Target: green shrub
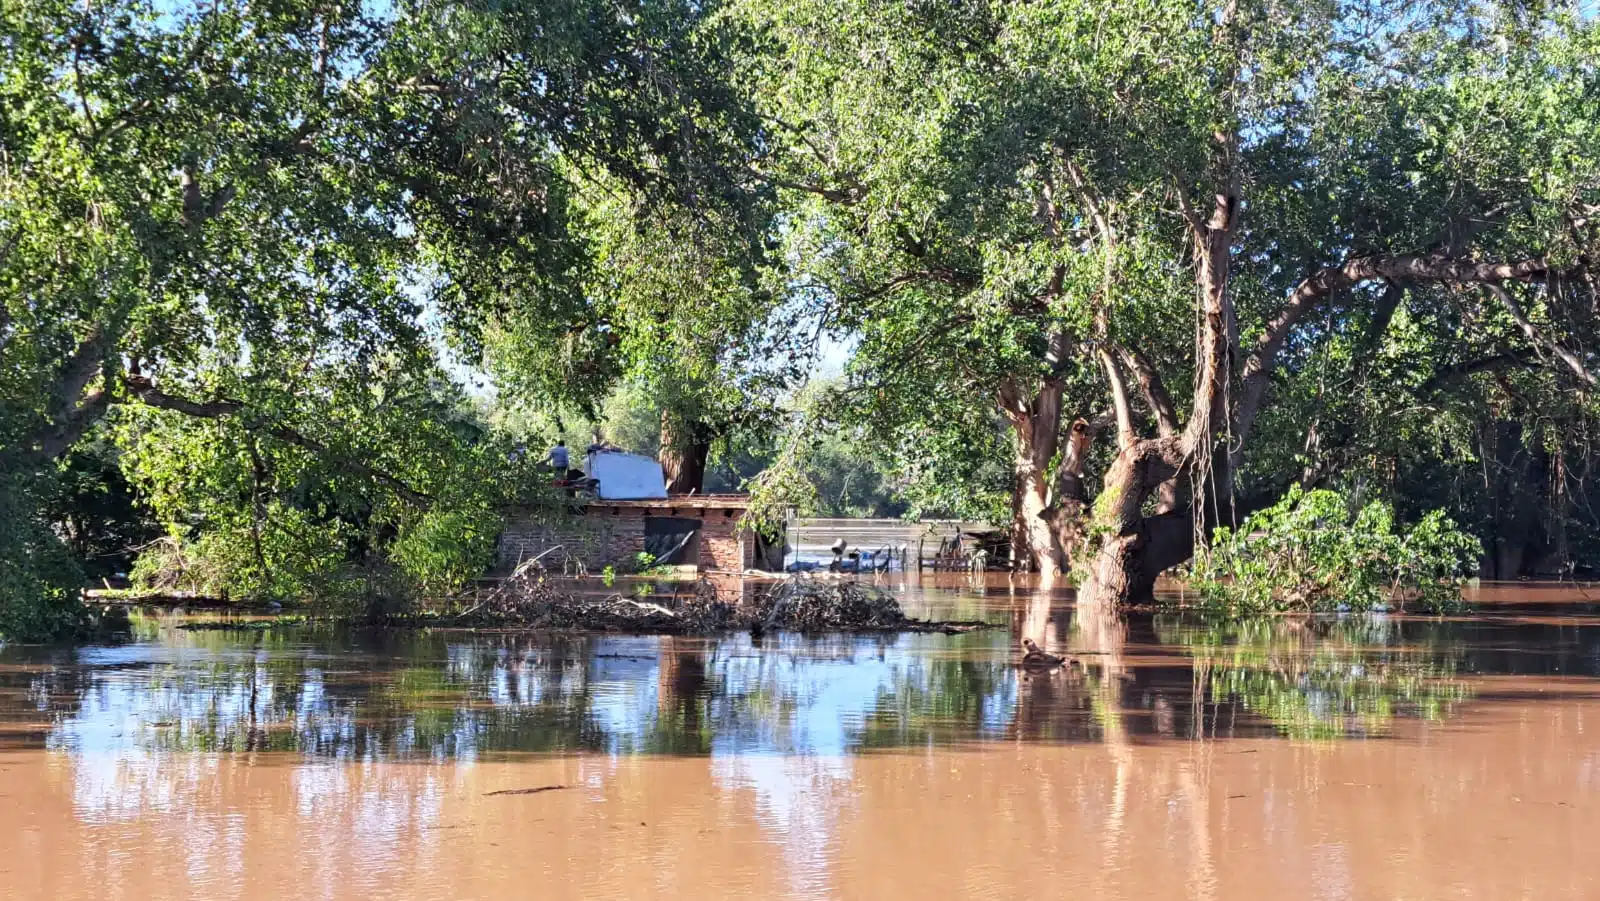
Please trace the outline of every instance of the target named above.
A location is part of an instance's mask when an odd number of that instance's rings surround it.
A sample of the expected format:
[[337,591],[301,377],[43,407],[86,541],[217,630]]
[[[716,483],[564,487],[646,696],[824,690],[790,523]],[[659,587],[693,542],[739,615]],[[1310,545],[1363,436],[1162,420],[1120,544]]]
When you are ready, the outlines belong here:
[[320,597],[335,591],[345,576],[347,535],[338,522],[319,522],[305,511],[271,501],[256,518],[248,511],[219,508],[204,523],[204,529],[180,530],[141,549],[130,575],[135,586],[144,591],[193,593],[199,596],[288,601]]
[[430,510],[405,525],[389,551],[390,556],[427,596],[438,597],[453,593],[487,570],[491,562],[501,522],[498,514],[486,509],[460,509],[456,510]]
[[1477,540],[1456,527],[1441,511],[1431,512],[1408,531],[1398,531],[1390,505],[1376,500],[1355,511],[1342,494],[1324,490],[1305,492],[1295,487],[1278,503],[1249,517],[1239,530],[1217,529],[1208,547],[1191,565],[1189,577],[1207,604],[1238,612],[1353,609],[1370,610],[1407,604],[1438,613],[1459,606],[1461,585],[1475,568],[1482,549]]
[[66,545],[36,516],[39,506],[26,479],[15,477],[0,481],[0,638],[21,641],[46,641],[70,637],[81,632],[88,622],[80,591],[82,575]]

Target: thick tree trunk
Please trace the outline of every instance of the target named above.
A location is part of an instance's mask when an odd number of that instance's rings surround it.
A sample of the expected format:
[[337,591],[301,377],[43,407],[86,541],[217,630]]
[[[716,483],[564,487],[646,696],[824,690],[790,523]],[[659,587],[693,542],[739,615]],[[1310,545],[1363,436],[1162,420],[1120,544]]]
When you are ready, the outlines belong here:
[[1090,447],[1098,430],[1096,426],[1079,418],[1072,424],[1067,442],[1062,451],[1053,491],[1053,503],[1046,515],[1054,532],[1054,546],[1059,549],[1062,571],[1071,566],[1072,556],[1081,548],[1085,535],[1089,498],[1084,478]]
[[1046,485],[1046,473],[1034,468],[1025,450],[1020,448],[1014,466],[1013,505],[1011,531],[1011,553],[1014,567],[1020,571],[1031,570],[1049,574],[1059,573],[1065,568],[1065,553],[1055,528]]
[[711,441],[703,424],[692,422],[677,428],[671,417],[663,411],[661,424],[659,460],[663,468],[668,493],[698,493],[703,491],[705,475]]
[[1139,440],[1124,448],[1107,472],[1103,491],[1095,504],[1091,531],[1104,537],[1087,569],[1086,589],[1098,602],[1115,603],[1150,600],[1156,580],[1162,571],[1187,559],[1193,550],[1194,524],[1187,511],[1169,511],[1146,516],[1143,509],[1149,497],[1176,482],[1186,463],[1184,439],[1176,435],[1164,438]]
[[1015,380],[1007,379],[1000,390],[1000,407],[1013,429],[1013,465],[1011,551],[1013,568],[1019,571],[1037,571],[1047,576],[1057,575],[1065,569],[1066,560],[1052,504],[1048,468],[1058,449],[1061,414],[1062,386],[1057,382],[1045,380],[1032,400],[1024,400]]
[[[1098,603],[1118,604],[1151,599],[1160,573],[1192,556],[1196,529],[1204,533],[1221,520],[1232,520],[1232,478],[1226,441],[1229,419],[1228,385],[1237,339],[1228,283],[1239,188],[1231,141],[1222,141],[1217,159],[1228,182],[1215,196],[1210,215],[1204,218],[1179,194],[1195,241],[1201,318],[1195,390],[1189,419],[1183,432],[1152,439],[1133,439],[1125,424],[1119,454],[1106,476],[1103,494],[1096,500],[1091,533],[1103,537],[1088,570],[1085,591]],[[1126,387],[1120,387],[1114,359],[1105,362],[1118,404],[1119,419],[1127,419]],[[1190,512],[1175,510],[1178,489],[1190,486]],[[1157,492],[1162,492],[1160,509],[1146,516],[1145,503]]]

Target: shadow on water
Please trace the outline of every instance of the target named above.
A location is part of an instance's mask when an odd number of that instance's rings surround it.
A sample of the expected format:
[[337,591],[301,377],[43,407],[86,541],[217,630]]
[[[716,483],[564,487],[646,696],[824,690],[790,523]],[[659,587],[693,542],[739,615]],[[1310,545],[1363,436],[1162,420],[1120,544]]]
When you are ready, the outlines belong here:
[[[1445,721],[1472,703],[1536,702],[1538,679],[1600,676],[1600,629],[1581,598],[1563,607],[1557,597],[1506,603],[1479,616],[1440,620],[1382,618],[1228,620],[1176,614],[1113,616],[1070,604],[1070,594],[945,580],[902,588],[912,612],[986,616],[1010,628],[959,635],[717,637],[713,638],[478,634],[299,627],[250,632],[179,630],[169,621],[142,619],[133,642],[72,648],[0,647],[0,750],[44,747],[74,752],[287,752],[332,759],[471,759],[511,753],[586,752],[699,756],[732,753],[833,754],[992,742],[1112,743],[1253,737],[1332,740],[1392,735],[1405,720]],[[1020,669],[1013,642],[1024,634],[1077,664],[1051,671]]]

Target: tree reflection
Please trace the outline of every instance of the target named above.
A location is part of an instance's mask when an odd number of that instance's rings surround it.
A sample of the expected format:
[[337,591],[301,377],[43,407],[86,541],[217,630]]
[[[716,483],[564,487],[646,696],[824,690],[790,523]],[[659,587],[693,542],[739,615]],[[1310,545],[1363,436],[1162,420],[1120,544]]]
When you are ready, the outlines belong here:
[[876,699],[854,746],[865,749],[882,749],[929,743],[950,744],[998,736],[1014,694],[1013,669],[998,662],[935,658],[896,670],[892,679],[879,685]]
[[643,749],[653,753],[702,755],[710,753],[713,735],[709,713],[710,691],[707,675],[707,645],[705,640],[667,636],[660,639],[656,685],[657,703],[656,712]]
[[1270,722],[1281,733],[1291,738],[1326,739],[1383,732],[1401,715],[1439,721],[1472,692],[1457,676],[1466,658],[1462,646],[1436,632],[1425,632],[1420,642],[1402,643],[1396,621],[1364,617],[1333,620],[1265,619],[1200,620],[1157,617],[1154,626],[1162,642],[1183,647],[1193,660],[1197,683],[1206,689],[1214,702],[1237,701],[1245,710]]
[[[1015,596],[1010,629],[954,635],[799,636],[693,638],[353,631],[310,627],[266,632],[160,630],[156,638],[122,646],[63,650],[0,648],[0,745],[108,751],[288,752],[341,759],[461,758],[530,753],[575,753],[709,755],[750,752],[823,754],[1000,740],[1102,743],[1122,754],[1139,741],[1250,734],[1322,738],[1377,733],[1402,716],[1442,718],[1469,693],[1456,675],[1469,667],[1461,625],[1354,619],[1332,621],[1226,620],[1121,615],[1114,609],[1044,591]],[[1021,669],[1015,641],[1024,633],[1078,665],[1046,671]],[[1507,640],[1482,647],[1477,669],[1506,655]]]

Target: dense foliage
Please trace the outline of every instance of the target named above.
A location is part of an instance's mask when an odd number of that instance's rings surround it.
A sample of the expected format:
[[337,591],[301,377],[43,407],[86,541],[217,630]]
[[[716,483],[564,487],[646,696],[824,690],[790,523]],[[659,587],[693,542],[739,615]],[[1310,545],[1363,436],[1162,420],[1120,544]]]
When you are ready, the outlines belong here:
[[[6,513],[0,631],[34,636],[74,627],[83,579],[112,577],[142,545],[141,578],[252,597],[447,592],[482,569],[506,505],[536,501],[531,467],[558,435],[579,446],[599,427],[662,459],[674,490],[756,489],[759,501],[821,514],[954,516],[1009,521],[1016,566],[1079,570],[1100,595],[1129,601],[1209,543],[1253,604],[1266,604],[1239,546],[1252,510],[1286,535],[1334,512],[1316,488],[1383,500],[1389,545],[1332,550],[1299,583],[1353,573],[1364,604],[1380,583],[1445,584],[1444,573],[1362,570],[1374,553],[1441,567],[1460,545],[1440,509],[1482,541],[1486,575],[1565,575],[1600,553],[1595,421],[1600,361],[1600,23],[1578,3],[1415,0],[1205,2],[750,0],[644,3],[428,0],[33,0],[0,6],[0,504]],[[852,349],[843,383],[802,389],[824,336]],[[493,410],[475,417],[454,381],[467,371],[493,379]]]
[[[608,344],[606,330],[586,314],[599,239],[582,189],[624,191],[641,209],[741,207],[726,198],[752,131],[718,74],[722,42],[701,4],[551,4],[522,0],[485,5],[436,0],[367,3],[120,0],[91,4],[44,0],[0,7],[0,353],[0,453],[7,507],[43,531],[15,541],[33,549],[56,527],[44,509],[68,452],[114,417],[137,438],[128,462],[154,513],[249,593],[284,591],[359,554],[375,522],[396,530],[395,557],[431,585],[450,583],[483,557],[484,500],[414,480],[423,474],[460,483],[493,442],[456,441],[443,457],[422,447],[451,422],[422,406],[391,405],[390,382],[420,384],[435,373],[440,330],[469,352],[499,317],[541,323],[551,343],[571,349]],[[32,550],[10,558],[5,606],[70,602],[76,584]],[[460,534],[432,523],[473,524],[459,554],[430,540]],[[396,497],[419,510],[394,516]]]
[[78,604],[75,587],[82,573],[63,543],[39,513],[45,505],[32,493],[51,486],[10,473],[0,475],[0,561],[0,636],[31,640],[72,634],[85,624],[84,609]]
[[[118,420],[118,435],[125,450],[123,464],[152,514],[168,531],[170,555],[162,561],[149,554],[136,574],[144,582],[217,596],[334,599],[371,588],[372,572],[397,569],[407,583],[428,594],[451,592],[486,569],[499,525],[499,511],[516,503],[545,503],[531,460],[513,454],[509,440],[485,429],[461,411],[465,404],[442,374],[427,376],[390,362],[300,374],[298,396],[264,389],[248,410],[273,410],[269,424],[238,415],[212,419],[163,410],[129,408]],[[249,397],[250,386],[237,385],[228,394]]]
[[[745,72],[787,151],[766,161],[792,215],[783,235],[818,318],[860,338],[850,369],[857,422],[873,431],[885,453],[913,462],[1007,458],[1014,556],[1025,566],[1078,566],[1116,598],[1148,594],[1156,574],[1191,555],[1194,535],[1238,521],[1294,484],[1339,486],[1440,458],[1480,458],[1484,443],[1442,433],[1440,411],[1460,407],[1521,425],[1525,448],[1562,446],[1544,459],[1589,460],[1586,401],[1551,419],[1542,404],[1594,386],[1596,209],[1600,202],[1600,97],[1592,64],[1600,29],[1574,5],[1350,0],[1326,3],[887,3],[876,0],[741,1],[734,7],[766,41]],[[1551,519],[1566,519],[1579,482],[1545,494]]]
[[1476,570],[1481,551],[1479,541],[1457,528],[1442,511],[1432,511],[1408,529],[1398,529],[1391,506],[1377,499],[1358,506],[1337,492],[1322,490],[1303,492],[1296,487],[1277,503],[1248,517],[1238,529],[1219,528],[1212,534],[1210,546],[1197,555],[1188,575],[1203,601],[1233,612],[1371,610],[1407,606],[1438,613],[1459,605],[1461,587]]

